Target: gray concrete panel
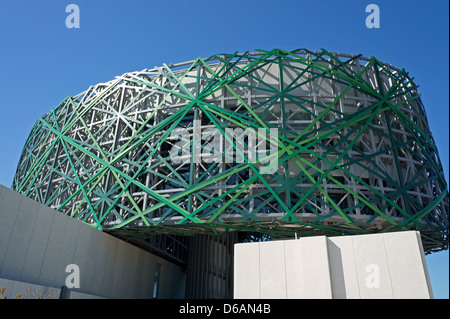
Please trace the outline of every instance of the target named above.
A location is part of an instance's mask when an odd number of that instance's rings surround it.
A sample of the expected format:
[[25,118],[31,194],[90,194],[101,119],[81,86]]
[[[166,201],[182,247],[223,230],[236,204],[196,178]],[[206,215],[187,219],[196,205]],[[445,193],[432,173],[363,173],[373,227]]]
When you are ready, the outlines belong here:
[[419,246],[415,232],[406,232],[400,236],[398,233],[387,233],[383,235],[388,263],[389,267],[393,293],[394,298],[409,299],[426,299],[431,298],[428,289],[428,283],[421,256]]
[[142,277],[141,291],[141,295],[146,297],[144,298],[153,298],[153,288],[155,280],[155,276],[157,259],[156,256],[150,254],[145,256],[143,268],[144,269]]
[[21,280],[27,282],[39,282],[43,263],[52,226],[53,223],[54,213],[42,205],[39,205],[38,212],[34,228],[31,237],[30,242],[22,272]]
[[92,278],[96,275],[90,275],[86,273],[91,271],[96,268],[94,266],[96,260],[95,249],[92,243],[91,237],[95,235],[91,232],[96,230],[89,226],[86,227],[80,227],[79,237],[77,241],[76,246],[74,258],[72,263],[78,265],[80,270],[80,287],[82,287],[83,291],[91,291],[93,287],[93,282]]
[[290,299],[299,299],[304,297],[305,295],[304,275],[303,273],[302,260],[301,249],[299,240],[286,240],[284,245],[285,255],[290,257],[285,259],[286,275],[286,297]]
[[130,274],[129,269],[128,261],[131,257],[131,252],[127,249],[128,244],[122,241],[121,241],[118,246],[117,254],[118,258],[116,260],[115,270],[113,280],[113,290],[111,294],[113,298],[119,298],[121,291],[127,292],[128,278]]
[[179,267],[157,256],[157,263],[161,263],[161,270],[160,287],[159,294],[158,298],[164,299],[168,299],[172,298],[179,299],[184,297],[185,289],[185,285],[184,274],[183,270]]
[[305,292],[304,298],[325,299],[332,298],[331,285],[331,280],[329,270],[329,265],[327,249],[327,242],[325,236],[318,236],[316,237],[306,237],[300,239],[301,247],[302,264],[304,280]]
[[285,266],[284,241],[272,241],[259,246],[260,252],[260,278],[264,278],[266,280],[260,280],[260,293],[262,299],[275,299],[277,298],[286,299],[286,281]]
[[390,276],[389,267],[386,254],[384,242],[382,234],[373,234],[369,235],[364,235],[352,236],[354,251],[356,268],[358,279],[361,298],[366,299],[389,299],[393,298],[392,287]]
[[427,299],[433,297],[419,233],[414,231],[389,233],[333,237],[328,238],[323,236],[301,238],[297,240],[291,240],[236,244],[234,268],[235,275],[234,288],[235,299],[254,298],[294,298],[305,299],[309,298],[320,299],[332,298],[339,299],[390,299],[394,298],[409,299]]
[[102,283],[102,287],[101,292],[102,290],[105,296],[112,296],[114,287],[114,275],[116,271],[116,265],[118,257],[118,250],[120,242],[111,236],[108,235],[103,247],[107,252],[106,261],[106,265],[104,269],[104,278]]
[[[96,275],[91,278],[93,283],[92,288],[92,293],[95,295],[100,295],[102,292],[103,283],[106,277],[105,272],[107,268],[107,263],[108,249],[104,249],[104,247],[109,247],[108,242],[108,236],[103,236],[101,232],[99,235],[98,241],[96,244],[99,248],[97,249],[96,256],[96,262],[93,268],[93,270]],[[91,237],[96,239],[96,236]]]
[[162,274],[160,282],[161,298],[183,298],[185,275],[180,267],[81,222],[73,219],[12,191],[0,185],[0,283],[12,294],[35,289],[48,289],[53,287],[58,291],[66,283],[66,279],[72,272],[66,272],[66,267],[71,264],[78,265],[80,273],[80,288],[73,288],[70,293],[71,298],[96,298],[100,297],[115,298],[151,298],[152,294],[156,265],[158,261],[162,266]]
[[0,276],[2,276],[3,268],[8,250],[12,237],[12,235],[19,209],[21,200],[21,196],[15,192],[1,185],[0,202]]
[[69,219],[62,216],[61,215],[59,219],[57,215],[54,215],[53,221],[45,253],[43,260],[39,279],[38,284],[50,286],[54,287],[55,283],[57,287],[61,287],[61,279],[66,277],[60,274],[59,283],[55,281],[55,277],[59,274],[58,270],[60,269],[60,261],[65,252],[64,247],[64,243],[65,237],[69,231],[68,229],[68,223]]
[[237,299],[246,298],[257,299],[261,298],[260,289],[260,257],[259,242],[251,243],[235,244],[234,259],[234,298]]
[[415,233],[416,233],[417,242],[419,247],[421,259],[422,261],[422,266],[425,273],[428,289],[428,293],[430,297],[430,298],[434,299],[434,296],[430,278],[425,258],[425,255],[423,245],[421,239],[420,232],[416,231]]
[[22,197],[20,200],[20,204],[18,212],[11,235],[8,246],[2,271],[0,276],[8,278],[8,277],[21,278],[22,272],[26,258],[26,254],[27,254],[37,214],[36,208],[37,208],[36,202],[28,198]]
[[328,251],[330,262],[330,270],[332,281],[333,298],[338,299],[360,299],[359,285],[353,248],[352,236],[342,236],[340,237],[332,237],[328,238]]

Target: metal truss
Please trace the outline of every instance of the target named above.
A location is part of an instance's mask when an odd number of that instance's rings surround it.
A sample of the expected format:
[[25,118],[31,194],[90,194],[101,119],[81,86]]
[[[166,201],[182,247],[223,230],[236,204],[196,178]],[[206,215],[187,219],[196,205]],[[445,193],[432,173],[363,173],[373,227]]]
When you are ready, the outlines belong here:
[[[218,233],[229,230],[254,231],[282,237],[290,236],[359,234],[414,229],[421,231],[425,249],[430,251],[448,248],[448,189],[439,157],[416,85],[406,72],[373,58],[302,49],[291,51],[275,49],[270,51],[221,54],[184,63],[167,65],[124,74],[109,82],[95,85],[78,95],[68,97],[48,113],[37,120],[25,144],[13,182],[13,189],[63,213],[95,227],[115,234],[145,238],[150,234],[185,235],[199,233]],[[276,171],[270,174],[260,173],[265,163],[249,160],[252,150],[251,140],[244,138],[245,150],[239,152],[238,143],[227,136],[226,128],[240,128],[245,131],[277,129]],[[225,162],[222,155],[211,162],[194,160],[194,155],[185,157],[185,161],[175,163],[173,149],[181,140],[174,132],[181,128],[191,134],[183,149],[188,155],[200,150],[205,154],[210,149],[212,135],[217,134],[221,148],[228,141],[234,160]],[[205,130],[214,133],[208,137],[197,133]],[[244,161],[235,160],[238,154]]]

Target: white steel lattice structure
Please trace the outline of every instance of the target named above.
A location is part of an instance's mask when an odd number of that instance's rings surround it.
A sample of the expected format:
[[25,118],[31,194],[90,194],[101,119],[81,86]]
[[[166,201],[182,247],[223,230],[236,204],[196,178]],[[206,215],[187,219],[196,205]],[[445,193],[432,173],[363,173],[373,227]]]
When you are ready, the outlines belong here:
[[[448,245],[448,191],[438,154],[416,86],[407,72],[373,58],[320,51],[275,49],[266,51],[214,55],[208,58],[127,73],[109,82],[95,85],[84,92],[66,99],[36,122],[24,147],[13,183],[14,190],[100,229],[127,236],[146,237],[149,233],[170,234],[217,233],[226,230],[257,231],[275,236],[328,234],[334,235],[415,229],[421,231],[426,251],[446,249]],[[272,152],[259,152],[258,145],[273,146],[273,140],[277,148]],[[277,160],[275,170],[267,172],[265,159]],[[238,136],[229,136],[227,129],[232,129]]]

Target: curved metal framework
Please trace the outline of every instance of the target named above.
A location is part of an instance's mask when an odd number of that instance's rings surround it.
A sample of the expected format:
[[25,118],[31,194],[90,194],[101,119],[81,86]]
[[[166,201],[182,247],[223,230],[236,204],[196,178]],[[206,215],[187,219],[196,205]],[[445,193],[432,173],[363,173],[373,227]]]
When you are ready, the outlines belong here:
[[[125,74],[109,82],[95,85],[78,95],[68,97],[48,113],[37,120],[25,144],[13,183],[13,189],[61,212],[103,230],[143,238],[150,233],[186,234],[232,230],[256,231],[278,236],[327,234],[334,235],[417,229],[421,231],[426,251],[446,249],[448,245],[448,190],[436,147],[429,129],[424,108],[412,78],[406,72],[372,58],[319,51],[274,49],[270,51],[221,54],[184,63],[167,65]],[[275,130],[277,168],[269,173],[260,170],[265,167],[262,160],[250,160],[255,153],[255,139],[245,138],[245,132],[262,132],[273,138]],[[230,129],[241,129],[241,145],[226,133]],[[225,150],[228,144],[228,152],[212,158],[210,149]],[[176,133],[180,129],[187,133],[188,139]],[[270,144],[269,137],[256,142]],[[232,160],[223,160],[230,153]]]

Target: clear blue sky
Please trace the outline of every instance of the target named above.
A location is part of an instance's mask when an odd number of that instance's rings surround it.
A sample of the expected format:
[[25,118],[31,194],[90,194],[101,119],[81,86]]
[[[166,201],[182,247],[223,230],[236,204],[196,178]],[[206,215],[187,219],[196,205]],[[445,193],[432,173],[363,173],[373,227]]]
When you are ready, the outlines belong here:
[[[228,0],[224,1],[208,0],[132,0],[128,1],[102,0],[38,0],[1,0],[0,5],[0,184],[10,187],[24,142],[36,119],[58,104],[66,97],[86,90],[90,85],[110,80],[124,73],[169,63],[181,62],[218,53],[279,48],[290,50],[301,48],[316,50],[324,48],[330,51],[374,56],[399,68],[404,68],[414,77],[426,108],[431,129],[437,144],[448,182],[449,148],[449,0],[412,1],[348,0],[343,1],[321,0],[309,1],[295,0]],[[449,297],[449,255],[447,251],[426,257],[436,299]],[[380,29],[369,29],[365,27],[366,5],[376,3],[380,9]],[[72,2],[80,7],[80,29],[67,29],[65,23],[67,14],[64,9]]]

